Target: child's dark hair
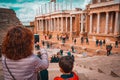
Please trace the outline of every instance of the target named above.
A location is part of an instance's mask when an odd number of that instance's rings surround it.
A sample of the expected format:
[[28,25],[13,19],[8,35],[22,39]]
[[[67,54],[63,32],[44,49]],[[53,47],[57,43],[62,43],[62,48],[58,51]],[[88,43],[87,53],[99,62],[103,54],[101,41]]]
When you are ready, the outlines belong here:
[[60,57],[59,66],[65,73],[69,73],[72,72],[73,67],[74,63],[73,58],[70,56],[63,56],[61,59]]

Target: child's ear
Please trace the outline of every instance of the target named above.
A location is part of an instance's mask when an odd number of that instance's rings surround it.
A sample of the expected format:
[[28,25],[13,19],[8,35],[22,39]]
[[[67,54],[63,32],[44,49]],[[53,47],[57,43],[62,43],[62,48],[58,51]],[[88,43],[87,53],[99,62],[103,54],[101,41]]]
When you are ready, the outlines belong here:
[[65,72],[60,68],[60,70],[63,74]]

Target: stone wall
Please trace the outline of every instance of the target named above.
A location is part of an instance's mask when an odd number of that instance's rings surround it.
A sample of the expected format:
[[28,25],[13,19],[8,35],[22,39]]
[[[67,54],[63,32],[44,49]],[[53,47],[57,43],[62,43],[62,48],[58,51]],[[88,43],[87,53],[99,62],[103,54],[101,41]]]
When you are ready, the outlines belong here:
[[16,14],[13,10],[4,8],[0,8],[0,46],[2,43],[3,39],[9,28],[10,28],[15,25],[20,25],[20,21],[19,20],[16,16]]

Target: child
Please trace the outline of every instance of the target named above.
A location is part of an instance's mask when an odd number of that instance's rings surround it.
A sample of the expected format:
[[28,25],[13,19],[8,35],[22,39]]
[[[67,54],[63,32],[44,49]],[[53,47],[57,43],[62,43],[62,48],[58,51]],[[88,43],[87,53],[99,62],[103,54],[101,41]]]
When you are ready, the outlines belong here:
[[60,59],[59,64],[60,70],[63,74],[59,77],[55,77],[54,80],[79,80],[78,76],[72,71],[74,63],[74,61],[72,57],[70,56],[64,56]]

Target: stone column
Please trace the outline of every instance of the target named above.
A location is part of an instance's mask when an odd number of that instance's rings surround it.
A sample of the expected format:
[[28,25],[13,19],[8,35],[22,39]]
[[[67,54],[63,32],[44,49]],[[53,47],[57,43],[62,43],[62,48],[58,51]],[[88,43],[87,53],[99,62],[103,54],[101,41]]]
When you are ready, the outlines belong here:
[[38,30],[39,24],[39,20],[37,20],[37,32]]
[[81,15],[81,33],[83,33],[83,23],[84,25],[83,16],[83,12]]
[[105,30],[105,34],[108,34],[108,24],[109,16],[109,12],[106,12],[106,23]]
[[46,28],[46,32],[47,30],[47,19],[46,18],[45,23],[46,27],[45,25]]
[[40,19],[39,21],[38,32],[40,29]]
[[56,31],[56,26],[55,23],[56,25],[55,21],[55,17],[54,19],[54,31]]
[[63,17],[61,17],[61,32],[63,32]]
[[119,32],[119,24],[118,26],[119,23],[119,19],[118,21],[119,17],[119,13],[120,12],[116,11],[115,20],[115,24],[114,35],[118,34]]
[[70,17],[70,33],[72,33],[72,14]]
[[49,33],[50,32],[50,28],[51,24],[50,23],[50,18],[49,20],[49,27],[48,25],[49,29]]
[[101,2],[101,0],[98,0],[98,2]]
[[43,20],[41,20],[41,24],[42,30],[43,32]]
[[53,30],[53,26],[52,17],[51,20],[51,33]]
[[100,30],[100,13],[98,13],[97,16],[97,34],[99,34]]
[[39,29],[41,32],[41,19],[39,22]]
[[67,31],[68,28],[68,17],[66,17],[66,33],[68,30]]
[[89,32],[91,35],[92,31],[92,15],[94,14],[90,14],[90,28]]
[[57,18],[57,22],[58,26],[57,27],[57,31],[59,31],[59,18]]

